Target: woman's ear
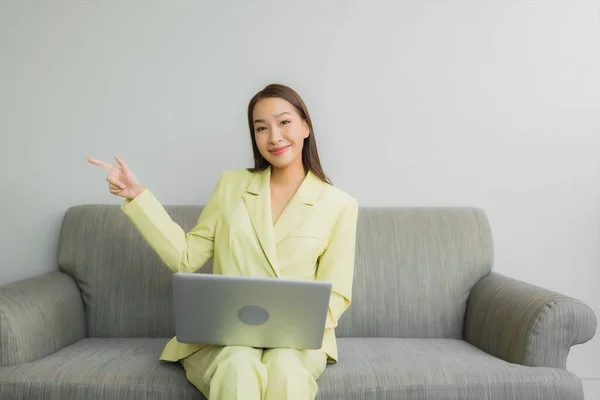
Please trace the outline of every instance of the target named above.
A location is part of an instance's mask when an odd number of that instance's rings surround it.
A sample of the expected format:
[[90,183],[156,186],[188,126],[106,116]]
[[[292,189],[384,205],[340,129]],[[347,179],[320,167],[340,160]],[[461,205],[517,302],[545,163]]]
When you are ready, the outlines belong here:
[[311,132],[310,133],[310,128],[306,120],[304,118],[303,121],[304,137],[305,139],[309,137]]

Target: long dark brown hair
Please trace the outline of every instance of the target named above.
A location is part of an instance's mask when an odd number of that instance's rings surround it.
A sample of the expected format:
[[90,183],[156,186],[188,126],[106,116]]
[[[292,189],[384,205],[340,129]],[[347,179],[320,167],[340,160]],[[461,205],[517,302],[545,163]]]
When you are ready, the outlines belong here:
[[310,130],[310,134],[304,140],[302,152],[302,160],[305,170],[310,171],[324,182],[331,184],[331,182],[324,172],[322,168],[318,153],[312,122],[307,108],[303,100],[294,90],[287,86],[280,84],[270,84],[256,94],[250,101],[248,107],[248,119],[254,159],[254,167],[247,170],[254,172],[261,171],[267,168],[270,164],[261,154],[256,143],[254,132],[253,111],[256,104],[263,99],[276,97],[285,100],[293,105],[302,119],[306,121]]

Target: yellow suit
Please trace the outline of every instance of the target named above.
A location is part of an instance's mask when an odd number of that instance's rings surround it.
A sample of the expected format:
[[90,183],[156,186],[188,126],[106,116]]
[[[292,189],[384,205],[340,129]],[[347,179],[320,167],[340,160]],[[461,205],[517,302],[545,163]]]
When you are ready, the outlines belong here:
[[[344,311],[350,306],[354,267],[356,226],[358,205],[353,197],[323,182],[310,171],[274,225],[272,220],[269,182],[271,167],[255,174],[244,169],[228,171],[222,174],[195,227],[187,234],[171,218],[154,196],[147,189],[133,200],[124,200],[122,209],[148,243],[170,269],[176,272],[195,272],[213,257],[214,274],[274,277],[290,277],[314,280],[327,280],[333,284],[322,348],[329,363],[337,363],[338,355],[334,329]],[[204,348],[202,344],[195,345],[179,343],[174,337],[163,350],[160,360],[179,361]]]

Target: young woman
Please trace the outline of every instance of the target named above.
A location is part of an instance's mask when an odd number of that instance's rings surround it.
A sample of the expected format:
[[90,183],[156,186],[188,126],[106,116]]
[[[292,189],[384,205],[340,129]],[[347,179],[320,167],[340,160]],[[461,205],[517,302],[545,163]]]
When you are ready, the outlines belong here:
[[187,234],[173,221],[152,193],[142,185],[125,162],[116,156],[117,167],[88,157],[89,162],[107,169],[110,192],[125,198],[121,208],[148,243],[172,271],[191,272],[198,270],[212,257],[215,274],[273,277],[287,277],[332,281],[332,290],[322,347],[318,350],[266,349],[237,346],[194,345],[178,343],[174,337],[164,349],[160,360],[181,362],[188,378],[207,398],[229,400],[237,399],[250,400],[314,399],[317,392],[317,380],[325,370],[327,363],[337,363],[338,355],[334,330],[340,317],[350,307],[353,278],[358,205],[354,198],[331,185],[320,164],[311,118],[303,101],[297,93],[287,86],[272,84],[258,92],[251,100],[248,107],[248,120],[254,157],[254,168],[227,171],[222,174],[195,227]]

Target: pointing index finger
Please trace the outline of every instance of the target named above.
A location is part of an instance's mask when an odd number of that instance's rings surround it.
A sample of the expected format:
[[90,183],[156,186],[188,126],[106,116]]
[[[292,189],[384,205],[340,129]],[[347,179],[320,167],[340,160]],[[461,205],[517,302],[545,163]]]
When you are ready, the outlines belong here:
[[101,167],[110,171],[113,169],[113,166],[102,161],[94,159],[95,158],[87,157],[88,161],[93,164]]

